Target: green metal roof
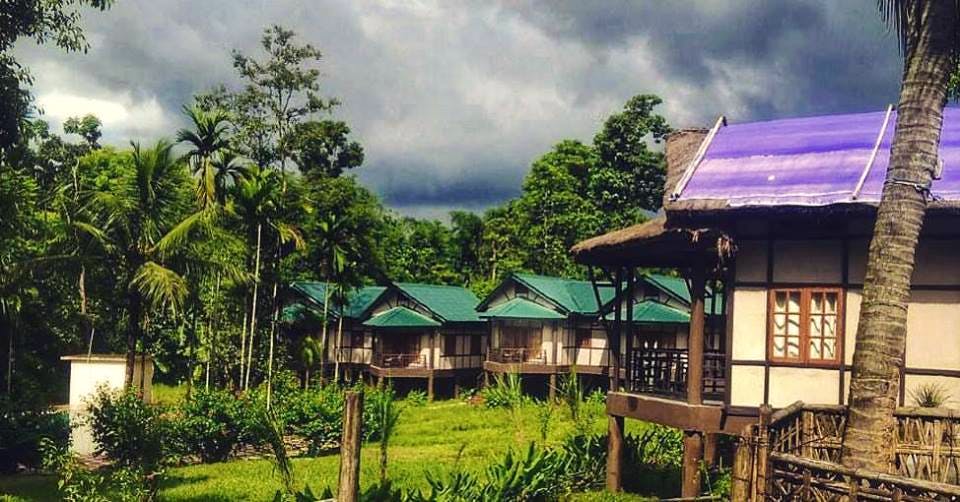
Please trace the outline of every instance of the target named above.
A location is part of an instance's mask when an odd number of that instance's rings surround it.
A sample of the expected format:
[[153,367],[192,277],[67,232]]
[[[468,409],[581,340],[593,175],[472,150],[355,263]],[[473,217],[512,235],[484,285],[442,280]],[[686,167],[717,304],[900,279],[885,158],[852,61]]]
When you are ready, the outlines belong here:
[[[680,277],[672,276],[661,274],[645,274],[644,277],[648,282],[669,294],[683,301],[689,306],[691,303],[691,295],[686,280]],[[709,315],[713,313],[713,303],[714,299],[708,287],[707,295],[705,299],[705,312]],[[723,295],[716,295],[717,309],[717,314],[723,314]]]
[[[633,322],[640,323],[681,323],[686,324],[690,322],[690,315],[686,312],[669,306],[654,300],[646,300],[633,305]],[[610,312],[605,316],[609,320],[614,319],[614,313]],[[625,321],[626,316],[622,317]]]
[[418,328],[437,327],[441,325],[439,322],[403,306],[397,306],[381,313],[375,315],[363,323],[366,326],[381,328]]
[[284,307],[281,313],[281,318],[283,322],[300,322],[308,320],[322,318],[322,312],[317,311],[315,308],[302,302],[295,302]]
[[[349,318],[359,318],[387,289],[381,286],[365,286],[352,291],[348,295],[348,303],[344,309],[345,316]],[[324,303],[326,299],[326,283],[314,281],[301,281],[292,283],[291,288],[299,293],[313,304],[312,308],[322,316]],[[340,310],[330,304],[329,314],[334,317],[340,315]]]
[[662,274],[645,274],[643,277],[650,283],[667,293],[672,295],[684,301],[689,305],[691,302],[691,296],[686,282],[682,277],[670,276]]
[[[511,276],[519,282],[553,302],[569,313],[584,315],[596,314],[599,310],[593,284],[589,281],[577,280],[530,274],[515,273]],[[612,299],[614,295],[613,287],[601,287],[599,292],[602,303],[606,303]]]
[[501,318],[524,319],[563,319],[567,316],[545,307],[525,298],[520,297],[516,297],[507,301],[485,311],[478,315],[483,318]]
[[396,287],[405,294],[435,314],[445,322],[478,322],[482,321],[475,310],[480,300],[469,290],[463,287],[414,283],[395,283]]

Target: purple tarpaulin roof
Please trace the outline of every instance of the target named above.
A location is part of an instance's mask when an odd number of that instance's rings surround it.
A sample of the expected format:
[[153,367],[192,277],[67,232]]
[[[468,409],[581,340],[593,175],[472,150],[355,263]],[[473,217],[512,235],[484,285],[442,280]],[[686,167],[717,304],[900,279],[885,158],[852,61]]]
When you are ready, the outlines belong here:
[[[726,200],[730,207],[792,205],[817,206],[841,203],[875,203],[879,201],[889,161],[890,148],[896,123],[896,112],[892,113],[881,144],[858,198],[853,200],[852,195],[872,153],[886,113],[878,112],[787,119],[722,126],[715,135],[699,165],[678,198],[678,201],[712,199]],[[933,182],[932,191],[935,197],[947,200],[960,200],[960,108],[947,108],[944,112],[944,119],[940,153],[944,166],[942,178]]]

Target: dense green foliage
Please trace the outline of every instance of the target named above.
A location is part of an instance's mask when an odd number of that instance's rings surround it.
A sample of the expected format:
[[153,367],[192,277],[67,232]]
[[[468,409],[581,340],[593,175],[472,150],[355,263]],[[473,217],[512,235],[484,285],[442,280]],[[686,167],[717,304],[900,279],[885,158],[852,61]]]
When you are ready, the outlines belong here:
[[[554,414],[547,441],[541,441],[535,405],[525,406],[518,412],[501,408],[494,409],[457,400],[438,401],[422,406],[413,406],[403,399],[398,403],[404,410],[390,443],[389,474],[394,490],[426,492],[430,488],[426,481],[428,471],[441,480],[457,469],[483,480],[488,466],[504,457],[508,450],[523,447],[530,441],[537,441],[539,448],[557,448],[577,430],[565,407],[559,407]],[[172,467],[160,484],[160,498],[167,501],[220,500],[270,500],[282,486],[274,461],[250,459]],[[318,496],[324,487],[336,486],[339,458],[335,454],[292,458],[297,489],[309,484]],[[56,480],[45,476],[21,475],[0,478],[0,492],[22,497],[15,500],[34,501],[57,500]],[[362,449],[361,484],[364,489],[378,484],[379,443],[366,442]],[[592,417],[588,435],[602,434],[607,428],[602,406],[586,401],[581,411]],[[172,408],[178,407],[183,397],[183,387],[174,394],[164,387],[164,401]],[[636,421],[627,421],[627,433],[632,436],[642,436],[650,425]],[[593,499],[577,495],[569,500],[648,500],[638,497]]]
[[27,468],[38,468],[41,464],[40,445],[42,440],[48,439],[61,444],[65,444],[69,436],[69,422],[67,414],[39,408],[10,403],[0,397],[0,473],[6,474],[16,472],[21,466]]
[[235,90],[222,86],[201,94],[183,109],[190,126],[171,133],[180,143],[164,141],[122,149],[101,146],[101,123],[94,115],[68,119],[60,136],[41,121],[22,117],[26,125],[0,160],[0,298],[0,390],[11,397],[26,396],[43,403],[63,401],[65,376],[60,355],[83,352],[148,352],[157,359],[160,381],[249,389],[283,369],[306,371],[317,363],[317,335],[285,326],[279,316],[288,283],[301,279],[330,281],[335,305],[351,287],[394,280],[466,285],[482,296],[509,272],[522,271],[578,277],[584,272],[570,260],[568,248],[576,242],[599,232],[643,220],[645,212],[658,209],[664,167],[662,154],[653,146],[669,129],[654,109],[660,99],[641,94],[606,121],[591,144],[565,139],[532,163],[519,196],[481,214],[452,212],[448,223],[395,215],[349,173],[361,167],[364,148],[351,136],[348,125],[332,117],[338,100],[321,96],[319,51],[280,26],[265,30],[260,55],[234,54],[234,64],[244,84]]

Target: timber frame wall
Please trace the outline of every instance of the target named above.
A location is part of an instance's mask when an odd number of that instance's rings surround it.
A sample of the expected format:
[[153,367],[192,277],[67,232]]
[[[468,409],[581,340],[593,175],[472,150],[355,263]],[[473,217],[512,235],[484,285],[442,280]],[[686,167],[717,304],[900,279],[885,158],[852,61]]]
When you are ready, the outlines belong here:
[[[759,406],[765,403],[779,409],[799,399],[816,404],[844,404],[847,396],[863,278],[872,219],[840,219],[840,225],[802,226],[781,220],[741,220],[737,225],[738,252],[728,311],[729,382],[726,403],[729,408],[742,414],[756,415]],[[960,295],[960,262],[953,253],[960,247],[960,235],[954,231],[956,219],[933,218],[925,226],[919,245],[908,320],[906,364],[901,373],[900,406],[911,405],[911,392],[922,384],[937,384],[949,390],[960,388]],[[839,363],[819,366],[808,363],[776,361],[771,357],[769,343],[769,293],[771,289],[797,287],[836,288],[841,292],[841,304],[845,307],[839,319]],[[801,266],[790,262],[802,256]]]

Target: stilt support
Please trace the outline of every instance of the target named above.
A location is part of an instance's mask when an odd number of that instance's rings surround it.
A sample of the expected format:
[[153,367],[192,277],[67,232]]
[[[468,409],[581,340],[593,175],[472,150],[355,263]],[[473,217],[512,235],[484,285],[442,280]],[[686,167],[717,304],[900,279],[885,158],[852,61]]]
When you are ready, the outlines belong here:
[[434,376],[431,372],[428,377],[428,401],[433,401],[435,396],[435,381]]
[[622,491],[622,467],[623,463],[624,417],[612,416],[608,416],[608,447],[607,467],[606,486],[608,491],[616,493]]
[[556,396],[557,379],[557,375],[554,373],[549,375],[548,388],[548,397],[551,402],[555,400]]
[[704,446],[703,433],[698,431],[684,431],[683,446],[682,473],[682,485],[681,496],[684,498],[693,498],[699,496],[701,484],[701,463],[703,459],[703,448]]
[[718,445],[720,438],[720,434],[714,433],[704,434],[703,459],[705,463],[708,467],[712,467],[716,465],[718,456]]

